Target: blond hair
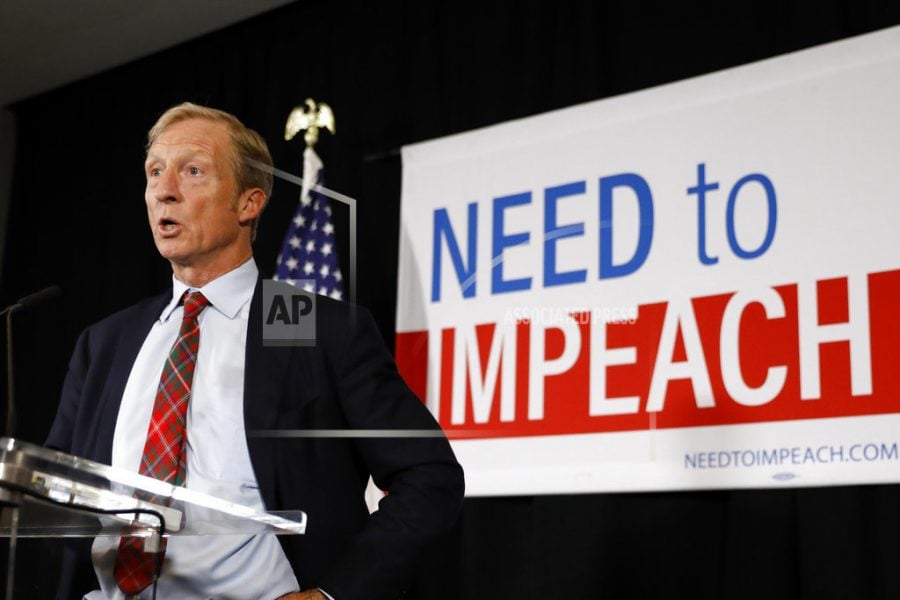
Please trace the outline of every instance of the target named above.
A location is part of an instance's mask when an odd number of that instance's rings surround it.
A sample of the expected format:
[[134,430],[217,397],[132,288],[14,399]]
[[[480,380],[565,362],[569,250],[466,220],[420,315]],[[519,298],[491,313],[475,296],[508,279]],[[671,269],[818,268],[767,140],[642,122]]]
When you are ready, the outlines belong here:
[[[223,124],[227,127],[232,147],[230,162],[240,194],[249,189],[258,188],[262,189],[268,199],[271,195],[273,184],[273,162],[265,140],[255,131],[247,127],[235,116],[224,111],[188,102],[185,102],[170,108],[163,113],[149,131],[147,141],[147,151],[164,131],[176,123],[191,119],[203,119]],[[252,237],[255,238],[258,223],[255,219],[252,225]],[[237,197],[234,200],[236,206]]]

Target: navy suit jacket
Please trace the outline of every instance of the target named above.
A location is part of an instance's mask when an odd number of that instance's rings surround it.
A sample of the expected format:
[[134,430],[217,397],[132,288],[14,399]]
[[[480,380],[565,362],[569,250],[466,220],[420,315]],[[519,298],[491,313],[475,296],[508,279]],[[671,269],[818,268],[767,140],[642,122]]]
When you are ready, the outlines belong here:
[[[404,383],[367,309],[316,296],[316,343],[310,347],[276,347],[263,345],[261,281],[256,286],[249,316],[245,369],[244,415],[249,453],[267,510],[303,509],[308,515],[307,535],[279,537],[302,588],[321,587],[339,600],[397,598],[415,571],[417,561],[426,545],[451,527],[458,515],[464,488],[462,471],[445,437],[347,438],[278,438],[254,436],[255,431],[283,429],[391,429],[438,430],[438,425],[429,412]],[[130,371],[147,333],[171,296],[171,292],[148,299],[87,328],[78,340],[64,385],[60,405],[46,444],[50,447],[110,465],[113,436],[122,396]],[[97,586],[85,543],[65,548],[58,597],[71,598]],[[370,473],[379,487],[390,492],[370,517],[362,496]]]

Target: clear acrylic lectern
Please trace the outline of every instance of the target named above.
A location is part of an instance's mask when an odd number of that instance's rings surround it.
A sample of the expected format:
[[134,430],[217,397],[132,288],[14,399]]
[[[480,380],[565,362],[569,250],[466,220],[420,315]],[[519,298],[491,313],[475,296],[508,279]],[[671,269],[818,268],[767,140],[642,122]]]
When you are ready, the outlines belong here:
[[[10,560],[14,560],[15,538],[20,537],[87,537],[128,535],[145,538],[146,549],[153,550],[161,535],[287,534],[304,534],[306,527],[306,514],[301,511],[263,512],[151,478],[10,438],[0,438],[0,536],[10,538]],[[10,564],[8,577],[11,583],[14,564]]]

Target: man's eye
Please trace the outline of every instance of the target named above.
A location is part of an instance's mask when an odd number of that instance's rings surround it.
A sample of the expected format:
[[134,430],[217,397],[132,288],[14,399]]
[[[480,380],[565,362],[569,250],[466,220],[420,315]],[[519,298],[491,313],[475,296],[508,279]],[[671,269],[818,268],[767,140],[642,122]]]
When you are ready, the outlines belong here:
[[153,168],[148,171],[148,175],[151,177],[158,177],[161,173],[161,169],[157,168]]
[[192,175],[196,176],[201,174],[202,172],[200,168],[195,166],[193,166],[188,169],[190,175]]

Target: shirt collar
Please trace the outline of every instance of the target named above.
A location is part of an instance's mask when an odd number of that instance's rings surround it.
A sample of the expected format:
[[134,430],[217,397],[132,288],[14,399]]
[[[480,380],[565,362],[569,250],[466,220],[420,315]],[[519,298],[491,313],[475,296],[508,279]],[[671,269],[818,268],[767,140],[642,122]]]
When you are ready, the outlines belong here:
[[185,291],[201,291],[208,300],[213,308],[228,318],[233,319],[237,316],[241,309],[252,297],[258,277],[258,269],[252,257],[240,266],[198,288],[191,287],[175,278],[174,273],[172,278],[173,286],[172,298],[163,310],[160,316],[160,322],[166,322],[178,306]]

